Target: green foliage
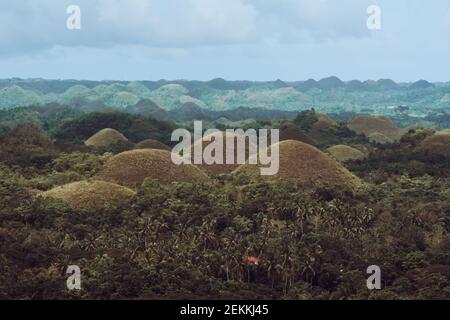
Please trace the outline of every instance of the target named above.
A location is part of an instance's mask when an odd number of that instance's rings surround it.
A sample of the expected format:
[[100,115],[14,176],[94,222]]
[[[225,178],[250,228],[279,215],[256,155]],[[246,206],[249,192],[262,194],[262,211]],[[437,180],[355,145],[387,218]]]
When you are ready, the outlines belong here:
[[312,110],[307,110],[300,112],[294,121],[294,123],[302,129],[308,131],[311,129],[314,124],[318,121],[318,117],[314,109],[310,109]]
[[[94,178],[112,154],[89,150],[77,151],[71,143],[62,154],[44,131],[53,132],[60,139],[78,143],[104,127],[113,127],[135,141],[154,136],[167,137],[172,128],[170,124],[143,117],[114,112],[85,114],[79,118],[68,109],[48,106],[30,113],[31,108],[15,111],[6,121],[15,124],[6,127],[0,142],[0,299],[87,299],[174,298],[284,299],[449,299],[450,292],[450,164],[448,159],[429,158],[414,151],[415,147],[430,134],[429,130],[412,130],[397,143],[375,148],[341,124],[330,128],[329,141],[341,143],[357,143],[371,152],[367,160],[345,164],[348,168],[366,181],[365,189],[354,195],[324,186],[269,181],[244,175],[223,175],[205,184],[175,183],[165,186],[148,179],[136,190],[137,194],[132,203],[109,204],[100,210],[74,210],[61,201],[39,197],[40,192],[62,184]],[[371,292],[366,287],[366,268],[374,263],[382,268],[383,290]],[[66,267],[75,264],[82,269],[82,291],[70,293],[66,288]],[[299,126],[310,126],[315,117],[312,110],[299,115]],[[259,264],[250,263],[248,257],[258,257]],[[31,124],[18,124],[24,119],[34,119]],[[259,121],[257,126],[270,126],[267,122]]]
[[430,175],[434,177],[450,177],[450,158],[442,156],[430,156],[416,151],[416,147],[427,137],[433,133],[433,130],[427,129],[421,129],[417,130],[411,130],[403,136],[400,142],[392,144],[379,146],[371,152],[366,160],[362,162],[361,161],[345,164],[348,168],[359,176],[366,178],[372,182],[377,183],[384,182],[394,176],[408,175],[412,177],[420,177],[426,175]]
[[105,163],[113,154],[106,153],[102,155],[97,155],[90,153],[75,152],[69,154],[63,153],[53,160],[52,167],[55,171],[60,172],[72,171],[87,178],[91,177],[99,171]]
[[402,268],[406,270],[413,270],[418,268],[425,267],[427,264],[426,256],[425,253],[420,251],[415,251],[417,252],[411,252],[407,254],[403,262],[402,263]]
[[29,110],[28,108],[17,108],[12,110],[0,110],[0,136],[3,136],[19,124],[24,123],[32,123],[36,125],[41,126],[42,122],[37,112]]
[[51,189],[57,186],[64,185],[72,182],[84,180],[91,178],[100,171],[100,170],[105,163],[112,155],[111,153],[106,153],[102,155],[97,154],[80,152],[77,151],[72,153],[62,153],[49,164],[45,175],[34,175],[27,181],[27,185],[32,188],[44,191]]
[[0,140],[0,161],[10,165],[16,165],[24,167],[33,167],[41,168],[50,162],[58,153],[51,140],[47,135],[47,134],[34,124],[19,124],[1,139]]
[[122,133],[130,140],[134,142],[138,142],[150,138],[164,141],[170,140],[170,135],[174,126],[168,123],[137,115],[133,115],[117,112],[94,112],[75,119],[64,122],[61,126],[55,133],[55,137],[62,141],[77,143],[82,143],[94,134],[105,128],[110,128],[115,129]]
[[[374,187],[360,200],[337,194],[330,197],[317,197],[317,191],[294,183],[254,181],[243,186],[218,182],[206,184],[177,183],[164,186],[148,179],[140,188],[134,204],[91,212],[75,212],[60,202],[33,197],[27,190],[25,179],[7,167],[2,167],[0,194],[4,200],[0,212],[0,259],[2,266],[0,296],[8,298],[80,298],[109,299],[144,297],[177,298],[187,297],[317,299],[401,299],[446,297],[450,282],[445,270],[435,266],[449,262],[448,249],[450,241],[427,242],[437,221],[442,221],[445,236],[449,239],[450,222],[442,212],[448,212],[450,200],[446,187],[433,185],[432,181],[404,179],[390,186]],[[84,154],[63,155],[53,162],[54,169],[82,172],[85,164],[89,171],[103,160]],[[69,264],[77,264],[82,268],[83,290],[75,294],[67,292],[62,271]],[[382,267],[385,290],[371,293],[365,286],[365,270],[369,264],[378,264]],[[244,263],[246,256],[258,256],[262,261],[257,266]],[[419,193],[432,187],[436,194]],[[385,215],[395,206],[395,216]],[[429,276],[421,269],[433,267]],[[437,208],[430,216],[429,204]],[[19,274],[21,281],[12,282]]]

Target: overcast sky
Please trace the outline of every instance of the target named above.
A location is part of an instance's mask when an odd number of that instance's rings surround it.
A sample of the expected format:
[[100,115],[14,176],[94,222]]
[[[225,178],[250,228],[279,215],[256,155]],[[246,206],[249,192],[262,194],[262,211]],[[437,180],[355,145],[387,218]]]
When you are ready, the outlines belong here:
[[[56,0],[0,0],[0,78],[19,77],[25,78],[146,80],[175,79],[207,80],[217,77],[233,80],[241,79],[254,80],[304,80],[335,75],[345,80],[391,78],[397,81],[414,81],[420,79],[435,81],[450,81],[450,0],[299,0]],[[374,3],[382,8],[382,29],[378,31],[368,30],[366,8]],[[81,30],[67,30],[67,7],[74,4],[81,8]]]

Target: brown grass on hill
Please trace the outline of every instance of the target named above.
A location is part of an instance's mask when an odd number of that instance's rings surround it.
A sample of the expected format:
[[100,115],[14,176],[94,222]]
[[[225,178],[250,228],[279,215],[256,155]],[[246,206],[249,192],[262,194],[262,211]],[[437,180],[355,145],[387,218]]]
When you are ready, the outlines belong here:
[[436,155],[441,156],[450,157],[450,129],[448,129],[435,133],[434,135],[427,138],[418,146],[417,151],[422,152],[428,155]]
[[[267,178],[283,180],[288,180],[306,183],[319,184],[330,186],[336,188],[355,191],[361,185],[361,181],[355,176],[342,166],[335,160],[318,149],[310,145],[298,141],[288,140],[279,143],[280,161],[278,174],[274,176],[267,176]],[[238,174],[242,172],[251,176],[260,175],[259,165],[244,164],[233,173]]]
[[136,193],[132,190],[116,184],[102,181],[82,181],[72,183],[54,188],[41,194],[44,197],[56,198],[62,200],[74,209],[83,210],[98,210],[106,207],[109,205],[115,206],[116,205],[125,203],[131,200]]
[[146,139],[148,140],[144,140],[135,145],[135,149],[155,149],[171,151],[171,148],[163,143],[159,141],[152,139]]
[[343,145],[336,145],[326,149],[326,152],[332,156],[334,158],[340,162],[345,162],[353,160],[362,160],[365,158],[365,154],[359,150],[349,146]]
[[336,122],[325,114],[316,112],[316,115],[318,119],[313,125],[312,130],[325,130],[336,124]]
[[326,142],[333,138],[332,127],[336,125],[336,122],[323,113],[316,113],[318,120],[313,124],[311,128],[308,132],[308,136],[316,142],[315,146],[316,145],[323,145],[328,143]]
[[129,142],[128,140],[123,134],[118,131],[110,128],[106,128],[101,130],[95,134],[85,141],[85,145],[90,146],[97,148],[101,148],[111,146],[116,144]]
[[281,141],[290,140],[294,140],[303,142],[312,145],[317,146],[317,143],[313,138],[309,137],[307,133],[298,127],[294,124],[290,122],[285,122],[280,128],[280,133],[279,140]]
[[[405,133],[403,129],[397,128],[393,122],[389,118],[382,116],[355,116],[348,124],[348,128],[359,134],[362,134],[369,138],[370,138],[371,134],[375,141],[379,143],[385,143],[381,141],[385,139],[381,136],[374,134],[380,134],[385,136],[391,142],[400,139],[403,134]],[[379,139],[380,141],[376,141],[375,139]]]
[[173,182],[206,182],[208,179],[207,175],[200,169],[192,165],[185,164],[181,165],[177,165],[172,162],[171,156],[171,152],[165,150],[149,149],[141,149],[123,152],[117,155],[108,160],[104,167],[96,177],[97,179],[111,182],[130,187],[140,186],[146,178],[154,179],[163,184],[169,184]]
[[[202,142],[203,153],[206,147],[214,141],[221,138],[223,142],[223,160],[224,164],[211,164],[211,165],[204,163],[198,166],[204,171],[211,175],[215,175],[231,173],[234,170],[239,167],[239,164],[226,164],[226,153],[233,153],[233,149],[234,149],[234,163],[237,163],[237,139],[238,135],[229,133],[220,132],[216,134],[212,134],[205,137],[194,142],[191,147],[191,155],[192,163],[194,163],[194,148],[199,147]],[[247,160],[250,154],[250,142],[248,138],[246,138],[245,153],[245,160]],[[229,148],[227,148],[227,139],[234,139],[234,148]],[[212,141],[208,141],[209,138],[212,138]],[[256,148],[256,144],[252,146]],[[270,143],[270,140],[267,142]]]

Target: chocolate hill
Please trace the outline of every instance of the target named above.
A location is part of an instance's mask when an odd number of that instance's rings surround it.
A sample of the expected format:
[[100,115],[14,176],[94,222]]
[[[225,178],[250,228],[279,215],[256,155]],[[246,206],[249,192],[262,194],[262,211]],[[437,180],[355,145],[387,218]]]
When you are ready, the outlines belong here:
[[97,148],[109,147],[110,146],[122,143],[129,143],[128,139],[120,132],[114,129],[106,128],[101,130],[95,134],[85,141],[85,145]]
[[[235,159],[234,163],[237,163],[237,141],[238,135],[229,133],[220,132],[216,134],[212,134],[195,141],[191,147],[192,157],[192,162],[194,162],[194,148],[201,146],[203,151],[211,144],[214,139],[222,139],[223,145],[223,158],[224,164],[207,164],[205,163],[197,165],[204,171],[212,175],[216,175],[230,173],[234,170],[239,167],[239,164],[226,164],[225,155],[229,153],[233,153]],[[246,139],[245,150],[245,160],[247,160],[250,154],[250,143],[248,139]],[[234,147],[228,149],[227,142],[229,139],[233,141]],[[255,149],[257,147],[254,145]]]
[[365,158],[365,157],[364,153],[357,149],[346,145],[336,145],[326,149],[326,152],[332,156],[332,157],[340,162],[345,162],[353,160],[361,160]]
[[386,143],[395,141],[400,139],[405,132],[405,130],[396,127],[394,123],[388,118],[383,116],[356,116],[350,120],[348,124],[348,128],[359,134],[363,134],[370,139],[378,143]]
[[74,209],[83,210],[98,210],[106,207],[111,204],[112,206],[125,203],[131,200],[135,194],[135,192],[125,187],[112,183],[101,181],[83,181],[72,183],[54,188],[41,194],[44,197],[48,197],[62,200]]
[[[269,178],[273,178],[281,180],[287,180],[306,183],[319,184],[350,190],[356,190],[361,184],[360,180],[346,169],[340,165],[337,161],[313,146],[298,141],[288,140],[279,143],[279,151],[280,155],[279,172],[274,176],[266,176]],[[244,164],[235,171],[236,174],[243,172],[251,176],[260,175],[259,165]]]
[[171,149],[170,147],[159,141],[152,139],[148,139],[140,142],[135,145],[135,149],[157,149],[170,151]]
[[172,163],[171,152],[165,150],[149,149],[141,149],[123,152],[117,155],[108,160],[104,167],[96,177],[99,180],[113,182],[123,186],[134,187],[140,185],[147,178],[154,179],[163,184],[169,184],[173,182],[206,182],[208,179],[207,175],[200,169],[193,165],[188,164],[178,165]]

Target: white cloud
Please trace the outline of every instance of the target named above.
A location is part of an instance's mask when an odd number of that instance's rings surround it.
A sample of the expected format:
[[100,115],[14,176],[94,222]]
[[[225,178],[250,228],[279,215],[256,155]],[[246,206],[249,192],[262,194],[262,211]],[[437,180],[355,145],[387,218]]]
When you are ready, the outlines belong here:
[[[64,0],[9,0],[0,2],[0,54],[31,53],[56,46],[75,46],[102,47],[126,45],[144,45],[152,47],[166,47],[189,48],[201,46],[253,43],[265,39],[276,39],[276,41],[299,41],[305,34],[321,38],[362,34],[359,25],[364,26],[365,8],[354,4],[366,2],[351,0],[275,0],[270,1],[250,0]],[[66,29],[66,9],[71,3],[81,6],[82,20],[82,29],[78,31],[70,31]]]
[[[126,0],[65,0],[61,1],[49,0],[13,0],[0,3],[0,53],[16,53],[34,51],[59,45],[66,46],[81,46],[100,47],[118,45],[138,44],[159,47],[191,47],[218,44],[231,44],[251,41],[256,31],[255,25],[257,12],[251,4],[246,4],[239,0]],[[79,32],[66,30],[66,7],[74,2],[81,7],[82,19],[82,28]]]
[[277,30],[280,32],[275,33],[282,42],[298,42],[307,39],[313,39],[320,42],[328,39],[332,39],[350,37],[364,37],[369,35],[366,25],[366,9],[371,0],[279,0],[277,1],[261,2],[258,8],[265,20],[269,21],[271,30]]
[[[125,0],[1,0],[0,5],[0,55],[33,54],[37,52],[47,51],[56,46],[98,48],[127,46],[131,45],[156,49],[166,48],[191,50],[195,48],[210,46],[220,49],[224,46],[246,44],[264,44],[268,46],[275,46],[281,43],[321,43],[351,38],[363,38],[372,36],[366,26],[366,8],[374,0]],[[78,31],[69,31],[66,27],[66,8],[72,4],[80,5],[82,12],[82,29]],[[450,14],[447,20],[450,29]]]

